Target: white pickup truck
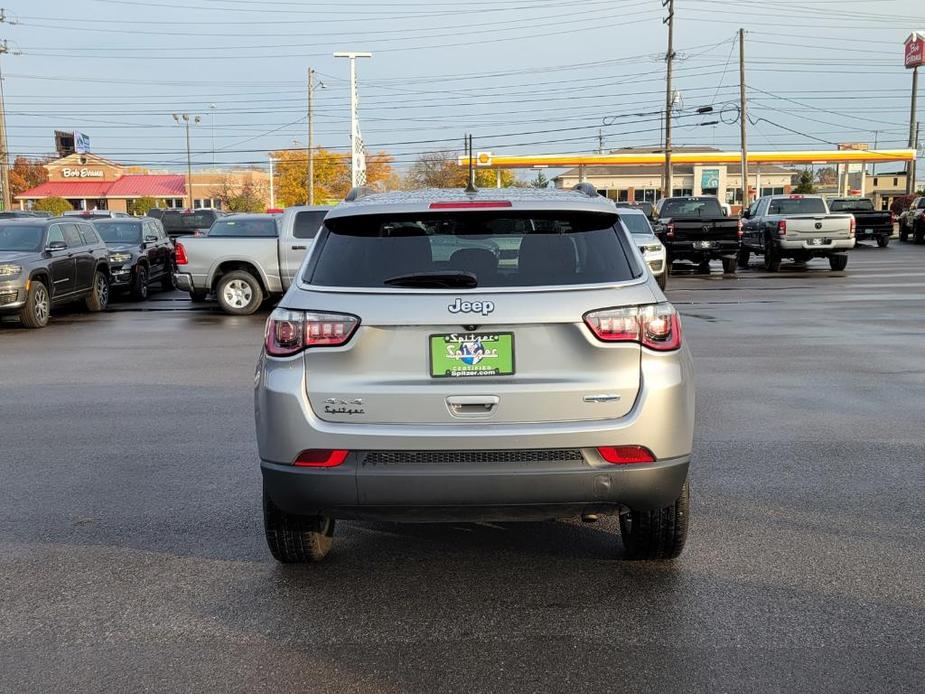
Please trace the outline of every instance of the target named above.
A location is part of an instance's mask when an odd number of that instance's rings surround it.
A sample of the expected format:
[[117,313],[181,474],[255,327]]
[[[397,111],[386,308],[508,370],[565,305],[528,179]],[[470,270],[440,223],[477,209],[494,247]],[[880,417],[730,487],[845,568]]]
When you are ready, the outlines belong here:
[[223,310],[229,314],[246,315],[253,314],[268,297],[283,295],[293,281],[330,207],[324,206],[299,206],[286,209],[281,215],[253,214],[236,214],[224,216],[215,221],[206,236],[179,238],[176,243],[177,272],[173,275],[178,288],[189,293],[194,302],[204,301],[209,293],[213,294]]
[[831,214],[822,196],[794,194],[765,196],[758,199],[744,213],[743,236],[739,253],[739,267],[747,267],[749,258],[752,253],[764,256],[764,268],[770,272],[778,272],[783,257],[802,263],[816,257],[828,258],[832,270],[844,270],[848,261],[847,251],[855,247],[855,217],[851,214]]

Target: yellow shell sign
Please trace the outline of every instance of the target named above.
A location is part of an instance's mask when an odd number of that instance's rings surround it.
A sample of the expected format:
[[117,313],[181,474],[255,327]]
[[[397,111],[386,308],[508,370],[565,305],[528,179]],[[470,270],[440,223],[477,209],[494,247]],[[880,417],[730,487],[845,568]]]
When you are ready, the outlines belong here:
[[490,152],[478,152],[476,158],[476,166],[491,166],[492,162],[492,156]]

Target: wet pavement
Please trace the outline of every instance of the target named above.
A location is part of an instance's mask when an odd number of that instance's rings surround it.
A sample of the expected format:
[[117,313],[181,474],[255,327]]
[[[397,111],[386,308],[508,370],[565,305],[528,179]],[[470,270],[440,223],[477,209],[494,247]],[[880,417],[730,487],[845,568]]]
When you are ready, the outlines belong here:
[[4,319],[0,330],[0,691],[282,691],[455,692],[744,691],[882,692],[921,691],[925,671],[925,534],[922,407],[925,380],[925,247],[895,244],[853,251],[846,272],[832,273],[822,260],[767,275],[757,265],[735,276],[678,274],[669,279],[669,298],[679,306],[697,369],[698,417],[690,540],[682,559],[670,564],[624,562],[614,522],[415,525],[339,523],[329,559],[312,567],[282,567],[271,560],[262,538],[251,391],[265,313],[243,318],[221,315],[213,304],[193,305],[179,292],[153,295],[145,305],[119,299],[103,316],[59,310],[47,330],[27,331]]

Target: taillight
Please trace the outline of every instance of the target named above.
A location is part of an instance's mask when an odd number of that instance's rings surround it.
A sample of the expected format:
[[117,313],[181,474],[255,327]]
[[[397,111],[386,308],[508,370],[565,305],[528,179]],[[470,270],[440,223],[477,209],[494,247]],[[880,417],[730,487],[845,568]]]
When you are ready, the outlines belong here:
[[744,235],[744,224],[742,219],[738,219],[737,230],[737,236],[741,239]]
[[636,342],[651,349],[659,351],[669,351],[677,349],[681,346],[681,325],[679,317],[673,306],[667,302],[658,304],[598,310],[585,314],[584,321],[597,338],[605,342]]
[[675,234],[675,227],[673,223],[669,223],[666,227],[666,234],[667,238],[674,238]]
[[183,244],[177,240],[176,244],[176,265],[185,265],[189,263]]
[[779,220],[777,226],[779,236],[784,236],[787,232],[787,222],[784,220]]
[[890,223],[891,225],[895,224],[896,220],[896,217],[894,212],[890,211]]
[[353,315],[304,312],[278,308],[272,312],[267,321],[265,333],[265,345],[267,353],[273,356],[287,356],[295,354],[306,348],[343,345],[349,340],[359,324],[359,319]]
[[346,459],[349,454],[349,450],[308,449],[301,452],[293,462],[293,466],[304,467],[333,467],[341,465]]
[[856,218],[852,215],[850,219],[849,228],[849,236],[854,238],[856,230]]
[[606,462],[614,464],[622,464],[651,463],[657,460],[650,450],[642,446],[634,445],[627,445],[625,446],[608,446],[598,447],[597,451]]

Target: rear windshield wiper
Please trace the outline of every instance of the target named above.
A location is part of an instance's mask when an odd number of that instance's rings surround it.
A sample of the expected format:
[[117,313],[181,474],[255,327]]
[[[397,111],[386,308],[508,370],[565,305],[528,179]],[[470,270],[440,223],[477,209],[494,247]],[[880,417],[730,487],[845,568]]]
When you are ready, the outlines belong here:
[[384,284],[392,286],[405,287],[461,288],[475,288],[478,284],[478,279],[475,274],[468,272],[420,272],[395,276],[385,280]]

